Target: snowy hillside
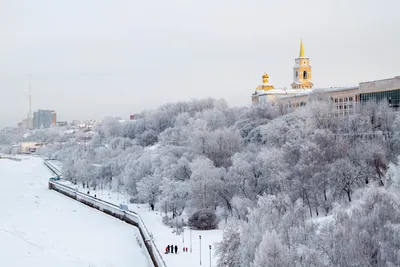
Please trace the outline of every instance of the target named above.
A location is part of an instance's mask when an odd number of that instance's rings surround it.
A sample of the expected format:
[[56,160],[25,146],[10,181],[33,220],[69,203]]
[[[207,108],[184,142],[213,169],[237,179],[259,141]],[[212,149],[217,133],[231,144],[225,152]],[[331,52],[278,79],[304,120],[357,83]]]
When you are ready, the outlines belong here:
[[[395,186],[387,174],[390,163],[397,163],[400,152],[400,112],[395,112],[385,103],[366,103],[355,113],[348,116],[337,116],[337,112],[330,100],[315,94],[306,107],[293,110],[289,107],[265,105],[242,108],[231,108],[223,101],[209,99],[171,104],[138,115],[134,121],[124,122],[110,118],[95,126],[91,139],[79,134],[49,145],[39,151],[42,155],[62,162],[62,178],[89,191],[115,191],[125,196],[126,201],[151,205],[158,211],[158,219],[147,223],[153,227],[152,222],[165,224],[164,230],[157,234],[158,226],[153,229],[160,250],[175,238],[165,238],[170,226],[180,229],[185,224],[194,229],[210,230],[217,228],[218,222],[230,222],[223,229],[222,241],[215,247],[217,265],[234,267],[295,266],[400,266],[398,229],[400,224],[400,210],[396,194],[390,193]],[[37,138],[50,141],[54,136],[43,131]],[[3,140],[10,142],[13,138],[5,136]]]

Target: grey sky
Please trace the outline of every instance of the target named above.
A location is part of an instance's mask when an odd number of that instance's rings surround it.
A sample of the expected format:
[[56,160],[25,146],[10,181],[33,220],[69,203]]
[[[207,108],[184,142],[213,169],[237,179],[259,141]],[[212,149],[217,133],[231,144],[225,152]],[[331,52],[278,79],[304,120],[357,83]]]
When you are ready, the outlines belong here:
[[289,86],[292,81],[292,70],[294,58],[298,56],[300,38],[304,40],[306,56],[309,56],[313,70],[313,81],[316,87],[353,85],[359,82],[392,77],[400,74],[400,0],[375,1],[369,0],[311,0],[297,1],[189,0],[116,1],[104,0],[0,0],[0,126],[14,125],[26,115],[28,108],[28,76],[32,74],[33,109],[56,109],[59,120],[85,119],[90,118],[99,119],[107,115],[126,117],[130,114],[153,108],[165,103],[204,97],[225,98],[230,105],[250,105],[250,95],[261,81],[261,76],[264,71],[270,75],[270,82],[277,87]]

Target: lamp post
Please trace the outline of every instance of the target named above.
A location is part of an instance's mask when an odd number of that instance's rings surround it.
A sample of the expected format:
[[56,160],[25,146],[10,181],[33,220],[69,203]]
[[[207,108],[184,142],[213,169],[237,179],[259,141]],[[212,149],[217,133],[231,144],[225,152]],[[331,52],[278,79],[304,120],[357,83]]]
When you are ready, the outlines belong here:
[[202,265],[201,258],[201,235],[199,235],[199,241],[200,247],[199,252],[200,250],[200,265]]
[[210,259],[210,267],[211,267],[211,245],[209,245],[209,249]]
[[184,245],[184,221],[182,217],[182,241]]
[[190,253],[192,253],[192,230],[190,227]]

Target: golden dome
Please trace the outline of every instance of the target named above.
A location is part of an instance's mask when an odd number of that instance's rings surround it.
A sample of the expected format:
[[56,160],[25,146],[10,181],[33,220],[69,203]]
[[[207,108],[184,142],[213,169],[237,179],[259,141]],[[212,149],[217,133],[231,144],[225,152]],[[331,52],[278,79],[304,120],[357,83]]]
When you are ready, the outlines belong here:
[[268,80],[269,78],[269,76],[266,72],[262,77],[263,81],[263,85],[261,86],[262,90],[266,91],[269,90],[274,89],[274,86],[269,84]]

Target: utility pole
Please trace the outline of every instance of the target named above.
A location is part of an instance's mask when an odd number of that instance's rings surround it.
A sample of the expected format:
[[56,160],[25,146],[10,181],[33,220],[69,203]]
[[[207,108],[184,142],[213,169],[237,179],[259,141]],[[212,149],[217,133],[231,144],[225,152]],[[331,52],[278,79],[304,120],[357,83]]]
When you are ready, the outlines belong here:
[[184,243],[184,220],[182,217],[182,243]]
[[192,253],[192,230],[190,227],[190,253]]
[[209,249],[210,259],[210,265],[209,266],[211,267],[211,245],[209,245]]
[[201,256],[201,235],[199,235],[199,240],[200,248],[199,252],[200,250],[200,265],[202,265]]

